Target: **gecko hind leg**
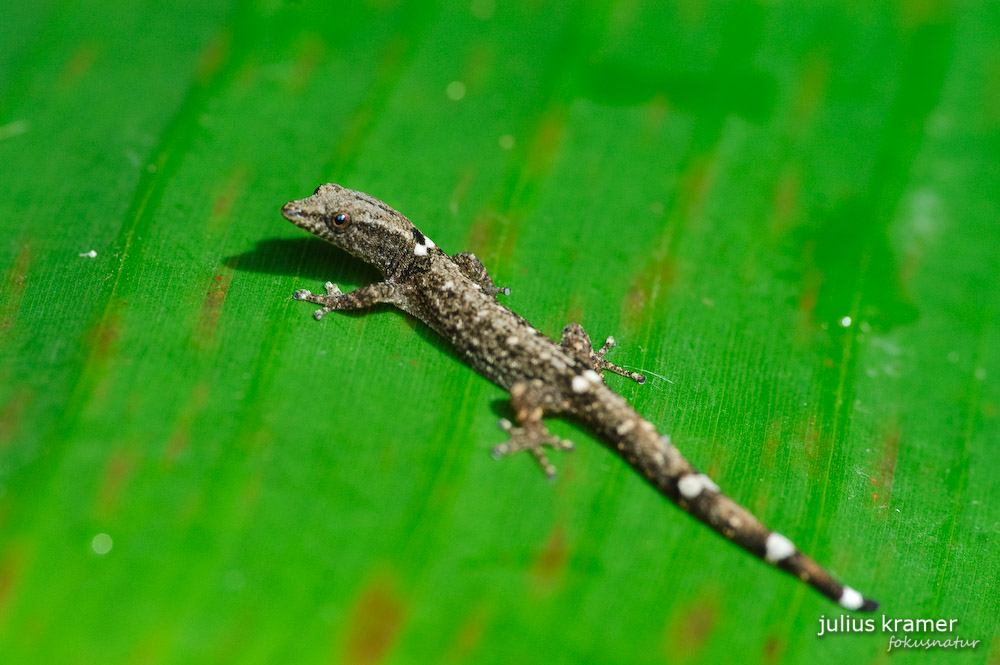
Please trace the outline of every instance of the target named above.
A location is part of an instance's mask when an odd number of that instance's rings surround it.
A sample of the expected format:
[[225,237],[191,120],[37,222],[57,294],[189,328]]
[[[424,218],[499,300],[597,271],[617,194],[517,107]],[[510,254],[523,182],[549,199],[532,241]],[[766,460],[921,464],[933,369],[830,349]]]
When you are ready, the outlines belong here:
[[558,450],[573,450],[573,444],[550,433],[542,422],[545,415],[558,413],[566,409],[565,399],[558,392],[546,387],[541,381],[519,381],[510,388],[511,403],[514,408],[519,427],[515,427],[508,419],[501,419],[498,424],[500,428],[510,434],[508,441],[495,447],[491,453],[497,459],[525,450],[529,452],[539,465],[549,480],[555,480],[556,468],[548,459],[544,451],[545,446]]
[[589,336],[581,325],[572,322],[563,329],[560,345],[569,351],[599,372],[607,370],[633,380],[640,384],[645,382],[646,378],[643,374],[625,369],[606,360],[604,356],[616,343],[614,337],[609,336],[601,348],[595,351]]

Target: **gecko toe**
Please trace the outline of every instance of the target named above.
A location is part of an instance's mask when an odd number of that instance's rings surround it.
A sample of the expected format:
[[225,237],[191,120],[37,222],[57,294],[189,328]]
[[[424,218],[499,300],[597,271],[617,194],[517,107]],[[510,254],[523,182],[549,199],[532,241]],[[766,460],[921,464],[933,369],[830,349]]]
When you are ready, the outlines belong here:
[[572,441],[558,438],[543,428],[532,428],[516,427],[508,419],[500,419],[498,426],[503,430],[509,433],[510,438],[505,442],[494,447],[491,452],[495,460],[523,451],[527,451],[541,468],[547,479],[551,481],[555,479],[557,470],[555,466],[547,458],[543,448],[548,447],[554,450],[567,451],[575,450]]
[[292,296],[296,300],[305,300],[313,294],[309,290],[303,289],[299,289],[294,292]]

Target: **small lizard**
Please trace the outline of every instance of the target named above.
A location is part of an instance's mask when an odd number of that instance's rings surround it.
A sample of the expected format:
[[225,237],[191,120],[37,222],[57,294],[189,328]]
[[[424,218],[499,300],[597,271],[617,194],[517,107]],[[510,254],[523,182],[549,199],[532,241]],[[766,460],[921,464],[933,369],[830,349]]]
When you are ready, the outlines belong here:
[[548,432],[543,417],[558,414],[572,417],[592,430],[663,495],[733,543],[807,583],[848,610],[867,612],[877,609],[879,603],[842,584],[783,535],[768,529],[751,513],[724,494],[708,476],[697,471],[672,444],[603,381],[603,371],[610,371],[643,383],[646,377],[608,362],[604,355],[616,342],[611,336],[596,352],[586,331],[576,323],[565,326],[558,344],[536,330],[526,320],[498,302],[497,296],[510,290],[498,288],[479,259],[469,251],[449,256],[399,212],[369,195],[333,184],[324,184],[311,197],[286,203],[281,210],[285,219],[376,267],[386,279],[345,293],[328,281],[323,295],[300,289],[292,297],[322,306],[314,315],[317,320],[330,311],[358,310],[380,303],[389,303],[417,317],[449,341],[478,372],[508,391],[518,426],[503,418],[499,426],[509,434],[509,440],[493,449],[496,458],[527,450],[551,480],[556,474],[542,447],[570,450],[573,444]]

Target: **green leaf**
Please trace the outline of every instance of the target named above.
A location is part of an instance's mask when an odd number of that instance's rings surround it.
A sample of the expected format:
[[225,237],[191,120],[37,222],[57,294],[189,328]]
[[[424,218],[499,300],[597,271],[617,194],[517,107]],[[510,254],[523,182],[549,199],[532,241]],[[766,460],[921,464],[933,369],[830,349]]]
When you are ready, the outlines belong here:
[[[1000,494],[996,454],[1000,365],[1000,169],[1000,14],[993,3],[904,2],[892,5],[828,3],[374,2],[359,4],[200,1],[178,3],[29,3],[5,8],[0,30],[0,593],[0,651],[4,663],[288,663],[865,662],[994,662],[1000,659]],[[845,614],[807,587],[740,551],[670,505],[590,434],[567,422],[550,423],[578,449],[554,459],[561,475],[550,485],[527,456],[496,462],[487,452],[504,437],[494,426],[508,410],[503,391],[478,376],[419,322],[389,308],[315,321],[290,292],[332,280],[346,290],[376,280],[373,270],[283,222],[277,209],[329,180],[368,192],[397,207],[448,252],[475,251],[510,294],[504,301],[550,336],[577,320],[598,340],[616,335],[612,361],[649,372],[645,386],[607,379],[729,493],[851,585],[883,602],[870,632],[817,636],[821,619]],[[907,637],[980,640],[975,649],[889,649],[888,619],[957,618],[956,631]]]

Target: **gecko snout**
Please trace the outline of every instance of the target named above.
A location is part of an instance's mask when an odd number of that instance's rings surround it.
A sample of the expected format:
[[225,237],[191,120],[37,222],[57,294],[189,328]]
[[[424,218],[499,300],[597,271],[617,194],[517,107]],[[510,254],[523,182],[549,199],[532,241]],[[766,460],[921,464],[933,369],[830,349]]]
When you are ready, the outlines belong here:
[[290,202],[281,207],[281,212],[284,217],[290,221],[294,221],[302,217],[302,210],[294,205],[296,202]]

